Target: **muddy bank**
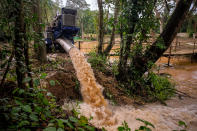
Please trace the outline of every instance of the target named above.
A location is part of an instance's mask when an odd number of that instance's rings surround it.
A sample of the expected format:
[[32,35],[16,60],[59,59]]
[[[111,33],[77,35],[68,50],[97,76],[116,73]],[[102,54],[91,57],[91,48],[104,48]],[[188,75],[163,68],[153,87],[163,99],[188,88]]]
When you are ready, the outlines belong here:
[[[57,98],[58,104],[62,105],[66,99],[67,101],[72,100],[77,100],[82,101],[82,98],[80,90],[81,90],[80,84],[76,76],[76,72],[75,71],[72,63],[69,56],[65,54],[58,54],[56,55],[50,56],[50,60],[56,61],[58,59],[64,60],[64,64],[57,69],[54,71],[48,72],[49,75],[47,79],[47,84],[46,86],[51,93]],[[112,73],[109,73],[105,74],[97,70],[93,70],[97,81],[100,84],[104,87],[103,93],[105,97],[105,98],[109,99],[111,103],[119,105],[122,105],[133,104],[134,101],[123,93],[124,92],[117,88],[118,84]],[[56,82],[55,86],[50,85],[50,80],[56,81]]]

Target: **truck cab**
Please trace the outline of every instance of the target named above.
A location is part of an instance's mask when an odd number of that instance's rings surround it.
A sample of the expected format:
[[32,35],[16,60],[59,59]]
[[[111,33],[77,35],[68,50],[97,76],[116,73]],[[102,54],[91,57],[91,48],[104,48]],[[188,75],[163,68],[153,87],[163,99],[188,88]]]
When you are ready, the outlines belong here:
[[51,50],[53,44],[56,50],[60,50],[61,49],[60,45],[56,42],[56,39],[60,38],[65,39],[71,40],[74,45],[74,39],[73,39],[79,31],[80,30],[77,26],[76,28],[76,24],[77,10],[75,9],[67,8],[63,8],[61,9],[61,13],[60,15],[56,15],[54,19],[50,25],[50,27],[47,27],[46,32],[46,38],[45,40],[47,48],[47,52]]

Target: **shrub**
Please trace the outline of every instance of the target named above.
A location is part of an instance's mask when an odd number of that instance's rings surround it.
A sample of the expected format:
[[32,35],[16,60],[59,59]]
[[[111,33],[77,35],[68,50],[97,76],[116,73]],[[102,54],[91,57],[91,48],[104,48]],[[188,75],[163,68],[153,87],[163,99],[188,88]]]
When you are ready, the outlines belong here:
[[135,79],[131,79],[129,83],[121,83],[119,86],[124,89],[125,93],[131,96],[136,96],[134,97],[142,98],[143,101],[148,102],[160,101],[161,103],[165,104],[165,102],[164,101],[172,97],[175,93],[175,91],[174,84],[169,81],[168,78],[161,76],[158,75],[152,72],[151,72],[141,77],[132,77]]
[[[82,130],[93,131],[95,127],[89,126],[87,118],[81,115],[82,116],[76,116],[76,111],[72,113],[68,113],[62,109],[59,105],[56,104],[56,100],[54,96],[46,90],[41,88],[37,88],[40,84],[39,79],[35,79],[34,82],[34,86],[36,87],[32,88],[26,87],[25,89],[17,88],[14,89],[11,95],[11,97],[7,98],[0,99],[0,131],[3,130],[19,130],[24,131],[37,130],[52,131],[77,130]],[[47,76],[42,75],[41,78],[42,79]],[[30,80],[31,79],[25,79],[26,82]]]
[[106,70],[107,62],[107,58],[104,56],[99,55],[95,52],[90,52],[89,55],[88,62],[91,64],[92,68],[97,69],[102,72],[105,72]]

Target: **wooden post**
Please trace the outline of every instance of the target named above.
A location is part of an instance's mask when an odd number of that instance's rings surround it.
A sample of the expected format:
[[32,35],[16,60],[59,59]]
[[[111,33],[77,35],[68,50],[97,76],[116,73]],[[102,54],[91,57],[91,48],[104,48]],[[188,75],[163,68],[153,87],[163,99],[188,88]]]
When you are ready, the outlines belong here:
[[178,44],[178,37],[176,37],[176,41],[175,50],[176,53],[176,49]]
[[196,41],[194,41],[193,53],[194,56],[195,54],[195,47]]
[[79,41],[78,45],[79,43],[79,51],[81,48],[81,41]]
[[170,46],[170,50],[168,58],[168,66],[170,66],[170,62],[171,56],[172,46]]
[[196,42],[194,38],[194,42],[193,53],[191,57],[191,63],[193,63],[193,61],[195,54],[195,46]]

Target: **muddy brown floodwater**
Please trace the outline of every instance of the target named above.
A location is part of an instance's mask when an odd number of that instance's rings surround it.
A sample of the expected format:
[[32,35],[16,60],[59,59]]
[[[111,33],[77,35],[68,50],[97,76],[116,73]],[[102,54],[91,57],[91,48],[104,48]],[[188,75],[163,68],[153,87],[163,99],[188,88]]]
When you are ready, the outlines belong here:
[[[162,105],[158,103],[147,104],[143,106],[135,107],[131,105],[119,106],[115,106],[109,105],[102,95],[102,87],[97,83],[92,70],[82,53],[80,53],[77,49],[73,48],[70,52],[70,54],[72,61],[77,73],[77,76],[80,82],[82,87],[81,91],[84,99],[84,103],[80,104],[80,110],[81,114],[89,118],[94,117],[90,121],[93,125],[99,128],[105,127],[104,128],[109,131],[117,131],[118,126],[120,126],[124,120],[127,122],[132,131],[139,128],[143,123],[136,120],[138,118],[151,122],[155,127],[152,131],[165,131],[180,130],[184,128],[178,125],[178,121],[184,121],[187,125],[187,131],[197,131],[197,69],[197,63],[190,64],[190,60],[182,60],[185,62],[180,62],[181,60],[176,58],[171,60],[173,67],[165,67],[164,64],[168,62],[166,58],[161,58],[157,63],[157,65],[160,65],[159,73],[166,73],[171,75],[173,80],[176,84],[176,89],[185,94],[183,95],[174,97],[166,102],[167,106]],[[69,103],[65,103],[64,108],[66,108]]]
[[161,66],[167,63],[167,58],[162,57],[157,63],[158,66],[159,64],[162,68],[161,67],[160,73],[167,73],[171,75],[173,79],[176,83],[177,86],[176,86],[178,90],[182,91],[190,95],[190,96],[197,97],[197,63],[191,63],[191,62],[190,58],[185,57],[181,57],[175,58],[177,57],[172,58],[171,61],[172,67],[167,68],[165,68]]
[[69,52],[73,65],[76,71],[77,77],[80,82],[81,86],[81,92],[82,96],[87,108],[86,110],[91,114],[88,114],[93,116],[91,117],[94,117],[100,125],[105,125],[107,126],[114,125],[116,121],[116,118],[113,118],[113,116],[112,111],[108,108],[108,104],[104,97],[102,93],[103,87],[99,84],[97,83],[92,69],[90,65],[87,61],[83,53],[81,52],[76,48],[72,48]]

